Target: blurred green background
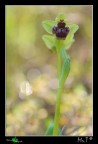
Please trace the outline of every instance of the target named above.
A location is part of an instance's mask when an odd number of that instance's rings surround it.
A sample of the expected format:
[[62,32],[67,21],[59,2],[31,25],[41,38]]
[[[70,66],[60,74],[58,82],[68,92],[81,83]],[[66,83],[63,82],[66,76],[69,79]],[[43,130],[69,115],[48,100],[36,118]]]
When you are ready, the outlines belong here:
[[6,136],[15,135],[44,135],[47,128],[51,121],[53,121],[54,117],[56,98],[58,82],[57,77],[57,56],[55,53],[51,53],[43,42],[42,37],[43,34],[47,34],[43,28],[41,24],[43,20],[54,20],[58,13],[64,13],[68,19],[69,23],[75,23],[79,25],[79,29],[75,35],[75,41],[73,45],[67,51],[70,56],[71,62],[71,68],[70,73],[65,83],[64,89],[62,97],[61,107],[60,126],[62,129],[65,125],[66,127],[63,132],[64,135],[92,135],[92,71],[92,6],[44,6],[6,6]]

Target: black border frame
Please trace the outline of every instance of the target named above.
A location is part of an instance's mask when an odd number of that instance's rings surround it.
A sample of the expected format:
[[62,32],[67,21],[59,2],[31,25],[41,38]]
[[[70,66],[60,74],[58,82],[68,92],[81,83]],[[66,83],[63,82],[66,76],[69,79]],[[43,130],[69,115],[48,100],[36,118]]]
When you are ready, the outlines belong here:
[[[28,144],[35,143],[33,144],[38,144],[39,142],[44,144],[45,143],[59,143],[61,144],[63,142],[65,144],[67,144],[67,142],[70,144],[74,144],[78,143],[78,138],[81,139],[81,138],[86,141],[86,139],[89,139],[91,137],[93,138],[93,136],[88,136],[74,137],[68,137],[70,136],[66,137],[59,136],[61,137],[54,136],[56,137],[48,136],[16,136],[20,141],[22,140],[23,142],[21,143],[26,144],[24,143]],[[2,4],[0,10],[0,20],[1,18],[0,26],[1,30],[4,30],[4,32],[2,32],[0,33],[1,35],[1,52],[2,50],[1,55],[1,60],[0,62],[2,62],[1,66],[2,66],[1,76],[5,74],[6,66],[5,57],[5,34],[6,36],[5,32],[5,6],[9,4]],[[1,130],[0,130],[2,133],[2,137],[0,138],[2,142],[0,142],[1,143],[10,143],[12,142],[7,142],[6,139],[10,139],[14,137],[15,136],[5,136],[5,83],[6,79],[2,77],[1,82],[1,87],[2,87],[1,89],[3,93],[2,92],[1,98],[2,96],[1,100],[4,101],[0,103],[1,108],[2,108],[0,112],[1,114],[2,122],[3,122],[2,124],[0,119],[1,128],[0,126]],[[89,140],[86,142],[84,143],[87,143],[92,144],[94,139],[90,140],[92,141]],[[93,5],[93,14],[94,12],[94,6],[89,0],[90,5]],[[4,128],[2,125],[4,122]],[[5,67],[4,65],[5,62]],[[4,53],[2,53],[3,51]],[[80,143],[82,143],[81,141]]]

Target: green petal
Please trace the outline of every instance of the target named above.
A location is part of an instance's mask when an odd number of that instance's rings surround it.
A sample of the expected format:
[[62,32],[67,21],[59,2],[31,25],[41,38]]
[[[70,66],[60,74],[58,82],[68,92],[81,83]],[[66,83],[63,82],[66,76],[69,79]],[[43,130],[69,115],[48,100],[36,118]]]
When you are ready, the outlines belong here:
[[47,32],[51,34],[52,34],[52,27],[56,25],[56,22],[51,20],[45,20],[47,21],[43,21],[42,24],[42,25]]
[[47,35],[43,35],[43,37],[42,38],[46,45],[49,49],[53,49],[55,47],[56,41],[55,43],[56,39],[54,36]]
[[70,48],[73,43],[75,40],[74,41],[74,36],[75,32],[79,29],[79,26],[76,24],[67,24],[67,25],[70,29],[70,31],[64,42],[65,46],[66,49]]

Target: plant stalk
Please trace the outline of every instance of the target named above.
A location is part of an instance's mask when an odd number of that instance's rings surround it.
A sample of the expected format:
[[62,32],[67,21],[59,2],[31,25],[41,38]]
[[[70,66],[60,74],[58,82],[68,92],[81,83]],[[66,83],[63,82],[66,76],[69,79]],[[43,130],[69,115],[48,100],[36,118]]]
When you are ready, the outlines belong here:
[[[58,91],[56,99],[56,106],[55,113],[54,124],[53,135],[58,135],[59,129],[59,124],[60,112],[60,108],[61,98],[63,89],[64,88],[60,87],[60,84],[58,87]],[[57,40],[56,44],[58,45],[56,45],[58,60],[58,78],[60,79],[61,70],[62,66],[62,62],[60,52],[61,47],[62,49],[63,41],[61,40]]]

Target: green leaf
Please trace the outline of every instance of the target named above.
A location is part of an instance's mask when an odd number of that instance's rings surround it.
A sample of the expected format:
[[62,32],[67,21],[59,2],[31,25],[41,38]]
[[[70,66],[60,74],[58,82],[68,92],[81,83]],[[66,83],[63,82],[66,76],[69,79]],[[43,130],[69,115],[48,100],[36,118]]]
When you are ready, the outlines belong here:
[[50,124],[45,133],[45,135],[52,135],[53,133],[54,123],[53,122],[51,123]]
[[[54,124],[55,123],[51,122],[45,133],[45,135],[53,135],[53,132]],[[58,133],[60,134],[58,135],[61,135],[61,131],[60,128]]]
[[48,48],[51,49],[55,48],[55,47],[56,41],[55,43],[56,39],[54,36],[47,35],[43,35],[43,37],[42,38]]
[[55,19],[56,22],[60,21],[60,19],[64,19],[64,21],[67,21],[67,19],[64,14],[65,13],[59,13]]
[[70,69],[70,59],[66,52],[65,48],[63,47],[62,46],[61,51],[60,53],[62,58],[63,64],[60,77],[59,84],[61,88],[63,87],[64,83],[68,76]]
[[51,20],[45,20],[47,21],[43,21],[42,24],[42,25],[47,32],[51,34],[52,34],[52,27],[56,25],[56,22]]

